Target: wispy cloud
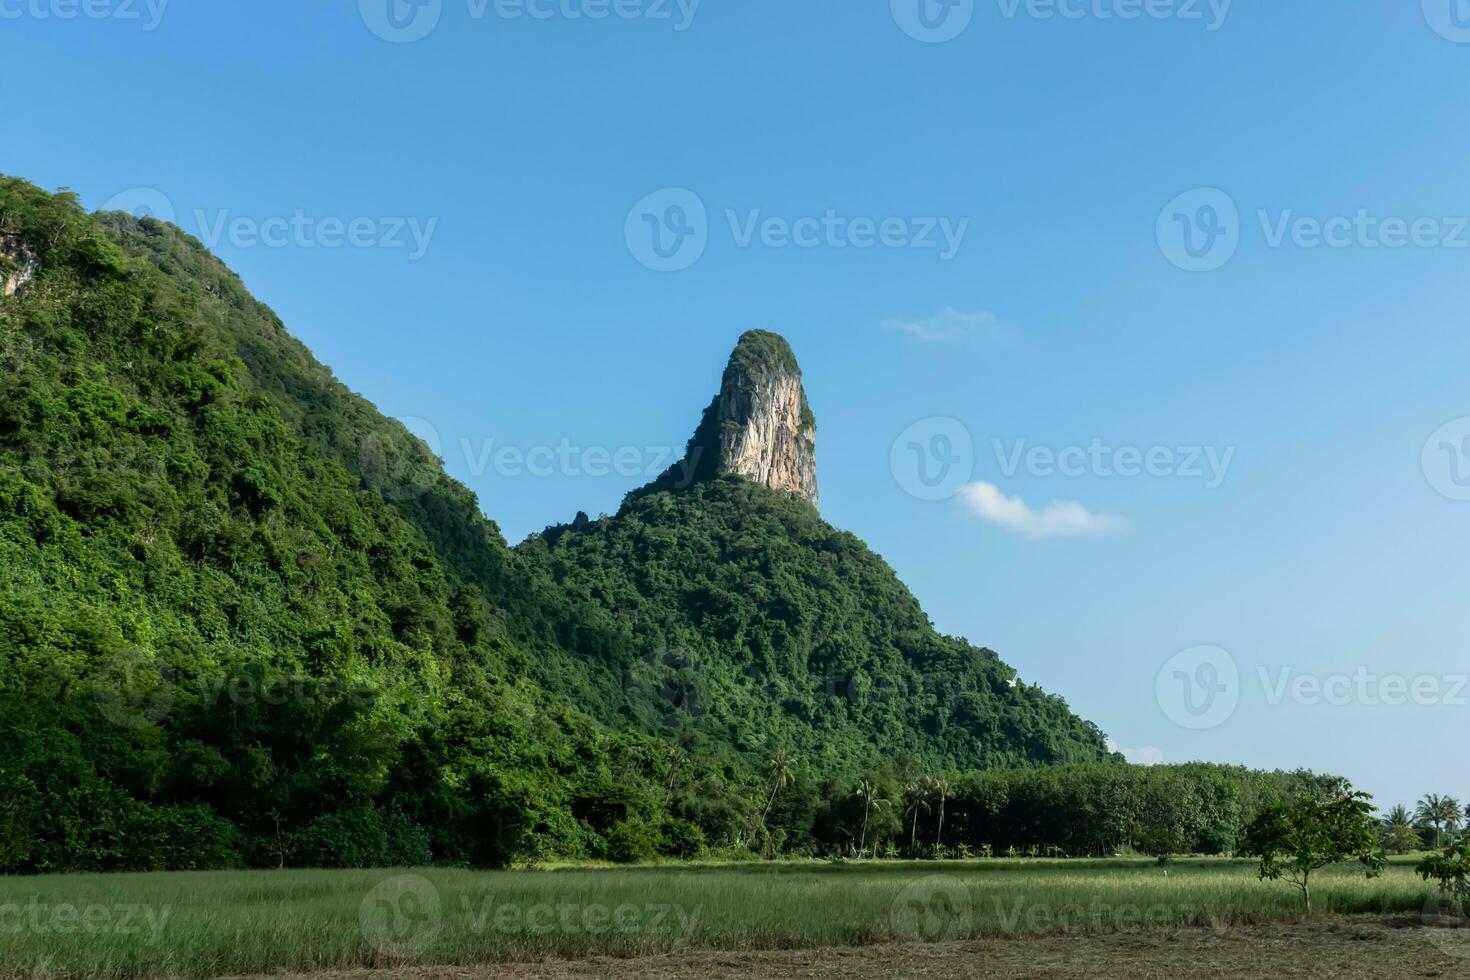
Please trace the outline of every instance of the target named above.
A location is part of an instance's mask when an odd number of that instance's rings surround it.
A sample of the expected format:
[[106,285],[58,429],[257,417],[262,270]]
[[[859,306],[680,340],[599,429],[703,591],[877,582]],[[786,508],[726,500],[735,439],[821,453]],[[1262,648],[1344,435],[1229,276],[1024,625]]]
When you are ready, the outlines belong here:
[[977,480],[960,490],[960,499],[970,512],[983,520],[1031,537],[1044,538],[1098,534],[1123,529],[1127,524],[1120,518],[1103,514],[1095,514],[1076,501],[1057,501],[1039,509],[1034,509],[1019,497],[1009,497],[993,484]]
[[952,342],[971,337],[990,340],[1002,340],[1010,338],[1014,333],[1013,327],[999,319],[994,313],[987,311],[964,312],[949,305],[936,314],[923,319],[903,318],[890,318],[883,321],[883,329],[907,334],[924,343]]
[[1130,763],[1147,766],[1163,765],[1164,757],[1162,750],[1153,746],[1146,746],[1136,749],[1121,747],[1110,737],[1107,741],[1107,747],[1109,751],[1123,754],[1126,760]]

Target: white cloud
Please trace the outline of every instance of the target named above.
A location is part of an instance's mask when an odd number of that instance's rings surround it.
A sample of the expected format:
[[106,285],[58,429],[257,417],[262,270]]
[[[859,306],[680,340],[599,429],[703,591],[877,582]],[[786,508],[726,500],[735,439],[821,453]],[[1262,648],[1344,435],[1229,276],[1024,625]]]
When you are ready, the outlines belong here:
[[960,490],[960,498],[969,511],[979,518],[1002,527],[1036,538],[1062,537],[1105,533],[1123,528],[1126,522],[1114,516],[1092,513],[1075,501],[1058,501],[1036,511],[1019,497],[1008,497],[995,485],[978,480]]
[[1148,766],[1162,765],[1165,761],[1162,750],[1153,746],[1146,746],[1136,749],[1122,747],[1110,738],[1107,742],[1108,751],[1123,754],[1127,761],[1134,764]]
[[975,336],[988,340],[1002,340],[1010,338],[1014,332],[1013,328],[999,319],[994,313],[987,311],[964,312],[949,306],[934,315],[924,319],[889,318],[883,321],[882,325],[884,329],[905,333],[925,343],[956,341],[968,337]]

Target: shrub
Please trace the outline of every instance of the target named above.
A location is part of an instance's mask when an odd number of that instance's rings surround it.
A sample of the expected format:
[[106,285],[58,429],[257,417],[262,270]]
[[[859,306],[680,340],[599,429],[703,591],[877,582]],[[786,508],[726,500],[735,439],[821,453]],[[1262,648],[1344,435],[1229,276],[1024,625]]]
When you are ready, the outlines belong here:
[[605,835],[605,855],[608,860],[620,863],[635,863],[653,860],[658,856],[660,840],[657,830],[645,822],[637,819],[627,819],[614,824]]
[[297,863],[311,867],[365,867],[420,866],[430,863],[432,858],[425,831],[400,813],[385,814],[369,804],[329,812],[307,823],[298,836]]
[[675,818],[665,821],[662,827],[662,853],[669,856],[687,859],[694,859],[702,856],[706,849],[706,839],[702,830],[695,824],[687,820]]
[[201,870],[231,867],[240,865],[239,836],[235,826],[204,805],[181,805],[163,806],[136,804],[126,816],[122,838],[125,851],[123,863],[139,870]]

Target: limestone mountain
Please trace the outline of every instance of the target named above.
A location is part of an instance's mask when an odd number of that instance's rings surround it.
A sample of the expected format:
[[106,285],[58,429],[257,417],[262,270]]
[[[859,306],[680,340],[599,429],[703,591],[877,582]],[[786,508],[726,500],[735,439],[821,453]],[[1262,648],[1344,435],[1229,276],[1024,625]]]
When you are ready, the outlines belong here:
[[[743,337],[690,448],[708,447],[695,482],[630,493],[618,515],[548,530],[513,548],[421,442],[342,384],[195,239],[157,220],[84,212],[73,197],[0,176],[5,295],[0,297],[0,743],[0,872],[442,862],[484,864],[555,855],[634,859],[716,846],[838,847],[818,786],[846,805],[849,779],[900,759],[928,771],[1110,759],[1100,732],[1055,697],[1022,684],[994,653],[938,633],[889,567],[854,536],[828,526],[817,513],[813,426],[791,350],[770,333]],[[761,822],[765,759],[789,750],[804,786]]]
[[1107,756],[1100,731],[1070,713],[1063,701],[1031,687],[1011,687],[1015,672],[990,651],[938,633],[888,565],[853,535],[827,525],[818,515],[814,422],[794,352],[782,336],[757,329],[741,336],[680,463],[628,496],[618,514],[595,522],[580,514],[572,524],[553,527],[517,547],[517,555],[560,585],[572,621],[611,625],[591,663],[621,664],[620,687],[609,697],[613,677],[588,669],[576,701],[610,725],[626,724],[757,754],[773,743],[790,746],[830,771],[860,768],[875,748],[884,756],[906,753],[940,766],[959,768],[1089,760]]

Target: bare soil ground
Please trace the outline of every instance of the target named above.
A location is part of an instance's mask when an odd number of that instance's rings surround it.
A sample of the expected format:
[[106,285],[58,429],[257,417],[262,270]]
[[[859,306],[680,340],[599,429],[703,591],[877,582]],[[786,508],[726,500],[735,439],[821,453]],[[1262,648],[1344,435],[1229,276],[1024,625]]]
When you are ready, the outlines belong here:
[[679,977],[712,980],[736,976],[788,980],[888,980],[897,976],[941,980],[982,977],[1000,980],[1126,978],[1130,980],[1241,980],[1293,978],[1377,978],[1464,977],[1470,974],[1470,939],[1463,930],[1426,929],[1417,917],[1352,916],[1211,930],[1187,929],[1095,935],[1078,935],[769,952],[693,952],[635,959],[598,959],[458,967],[419,967],[303,975],[295,980],[492,980],[674,980]]

